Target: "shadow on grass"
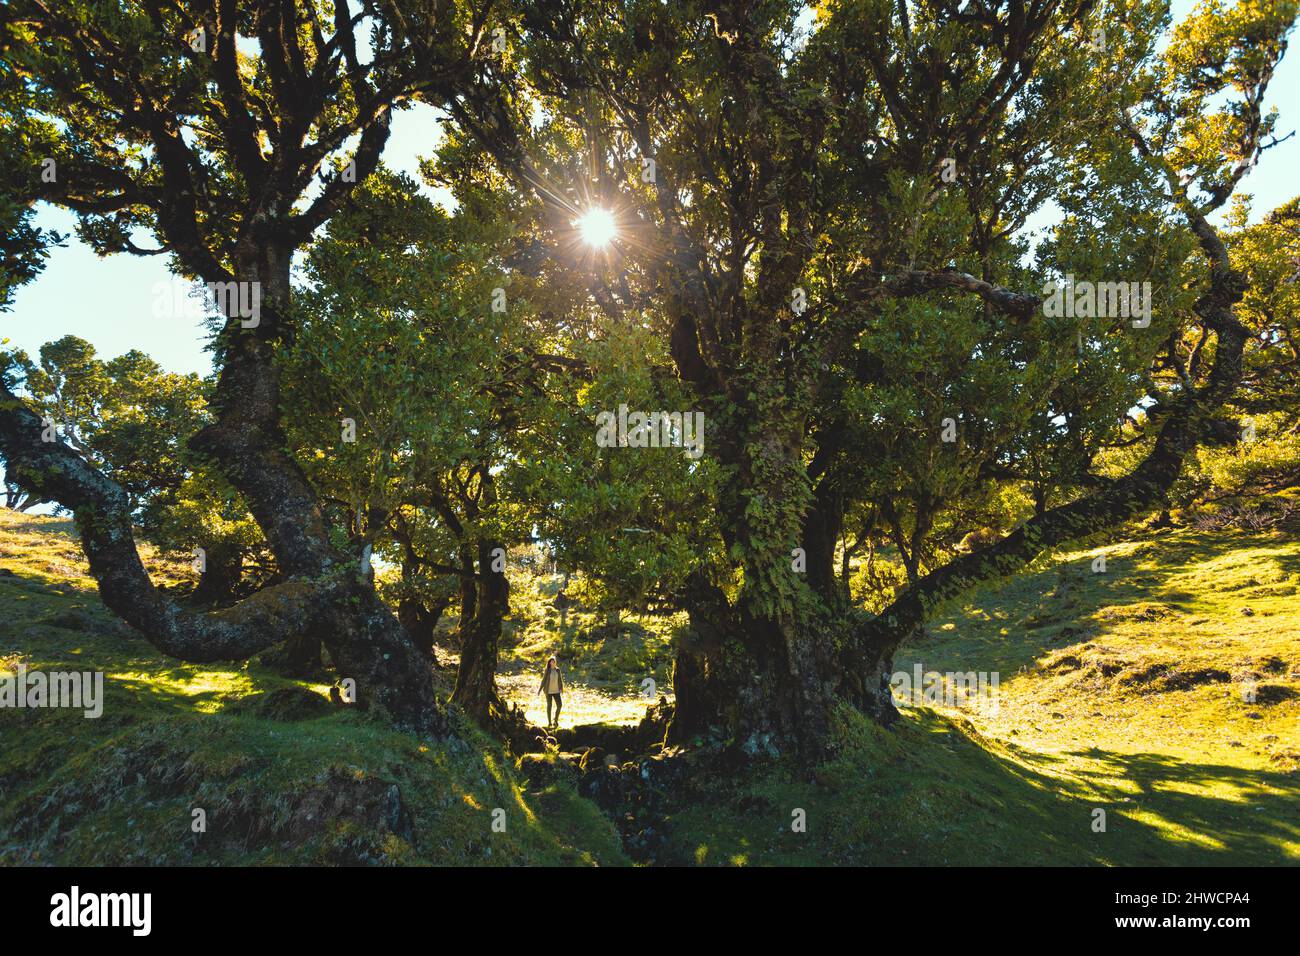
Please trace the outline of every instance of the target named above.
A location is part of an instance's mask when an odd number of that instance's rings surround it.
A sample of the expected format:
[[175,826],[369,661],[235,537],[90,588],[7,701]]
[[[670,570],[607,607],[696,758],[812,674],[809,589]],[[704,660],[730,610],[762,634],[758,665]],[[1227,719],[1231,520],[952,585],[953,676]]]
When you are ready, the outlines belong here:
[[[1222,764],[1188,762],[1157,753],[1120,754],[1093,749],[1076,754],[1100,762],[1102,775],[1127,780],[1139,791],[1132,798],[1138,809],[1156,814],[1168,823],[1202,836],[1218,846],[1213,851],[1228,856],[1244,853],[1268,855],[1276,852],[1276,863],[1300,864],[1296,848],[1300,843],[1300,783],[1295,774],[1254,770]],[[1289,843],[1291,856],[1285,851]]]
[[[1300,865],[1300,781],[1295,774],[1245,769],[1237,766],[1189,761],[1154,753],[1123,754],[1096,747],[1056,755],[984,741],[973,729],[964,731],[934,712],[914,712],[920,737],[910,758],[923,775],[926,762],[944,775],[938,789],[962,791],[946,795],[950,811],[967,805],[960,824],[976,845],[1017,847],[1026,858],[1004,860],[1016,863],[1091,863],[1115,865],[1238,865],[1247,863]],[[1106,811],[1106,832],[1093,832],[1094,810]]]
[[[1300,804],[1296,778],[1282,773],[1254,773],[1236,767],[1178,761],[1152,754],[1124,755],[1102,750],[1052,755],[984,739],[974,730],[933,711],[917,709],[892,730],[881,729],[857,714],[847,717],[837,757],[818,767],[815,783],[780,765],[761,772],[710,773],[693,777],[669,817],[672,862],[717,864],[982,866],[1101,865],[1300,865],[1295,807]],[[797,833],[790,822],[796,809],[805,813],[806,829]],[[1094,831],[1095,810],[1105,810],[1106,832]]]

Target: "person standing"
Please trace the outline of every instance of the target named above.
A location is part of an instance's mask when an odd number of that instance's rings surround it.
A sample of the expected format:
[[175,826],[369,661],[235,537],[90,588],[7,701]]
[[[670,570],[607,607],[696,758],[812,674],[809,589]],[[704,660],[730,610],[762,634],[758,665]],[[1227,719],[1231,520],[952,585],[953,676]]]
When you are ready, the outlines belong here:
[[[555,656],[550,656],[547,661],[537,693],[545,692],[547,708],[547,728],[558,727],[562,702],[563,681]],[[552,707],[554,707],[554,718],[552,718]]]

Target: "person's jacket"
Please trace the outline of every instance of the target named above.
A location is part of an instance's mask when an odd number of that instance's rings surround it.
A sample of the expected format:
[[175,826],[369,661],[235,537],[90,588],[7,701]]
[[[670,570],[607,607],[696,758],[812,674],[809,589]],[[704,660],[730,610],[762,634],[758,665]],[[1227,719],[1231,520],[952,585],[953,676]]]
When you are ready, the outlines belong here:
[[[547,692],[547,685],[549,674],[551,669],[547,668],[543,673],[541,681],[539,685],[538,691],[543,693]],[[554,669],[559,680],[559,689],[557,693],[563,693],[563,679],[558,667]]]

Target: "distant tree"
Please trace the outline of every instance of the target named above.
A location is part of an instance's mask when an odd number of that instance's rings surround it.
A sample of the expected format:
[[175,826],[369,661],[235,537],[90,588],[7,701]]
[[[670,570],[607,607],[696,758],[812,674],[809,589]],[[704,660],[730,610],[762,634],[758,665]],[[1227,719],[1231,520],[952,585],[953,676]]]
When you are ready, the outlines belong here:
[[33,403],[58,431],[61,437],[88,461],[110,475],[131,496],[133,508],[140,508],[151,496],[178,488],[186,474],[184,441],[205,423],[204,388],[199,376],[166,373],[144,353],[134,350],[108,361],[99,359],[92,344],[76,336],[66,336],[41,347],[39,363],[27,371],[25,385]]
[[[168,373],[138,349],[107,361],[99,359],[91,343],[71,335],[42,346],[39,363],[33,364],[23,353],[10,353],[10,367],[20,375],[31,406],[63,440],[127,493],[132,520],[156,546],[195,563],[201,577],[193,598],[200,604],[230,601],[239,589],[244,561],[263,549],[264,541],[236,493],[187,448],[187,441],[209,422],[205,401],[209,386],[196,375]],[[31,507],[33,499],[19,498],[22,507]]]

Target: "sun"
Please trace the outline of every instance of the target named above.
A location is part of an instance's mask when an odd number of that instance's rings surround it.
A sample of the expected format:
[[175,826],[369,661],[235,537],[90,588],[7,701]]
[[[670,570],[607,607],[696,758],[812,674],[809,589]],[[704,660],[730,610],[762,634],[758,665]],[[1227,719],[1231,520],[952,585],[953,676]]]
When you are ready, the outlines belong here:
[[606,246],[615,238],[617,231],[614,217],[610,211],[597,207],[589,210],[578,219],[577,224],[582,240],[588,245],[594,248],[600,248]]

